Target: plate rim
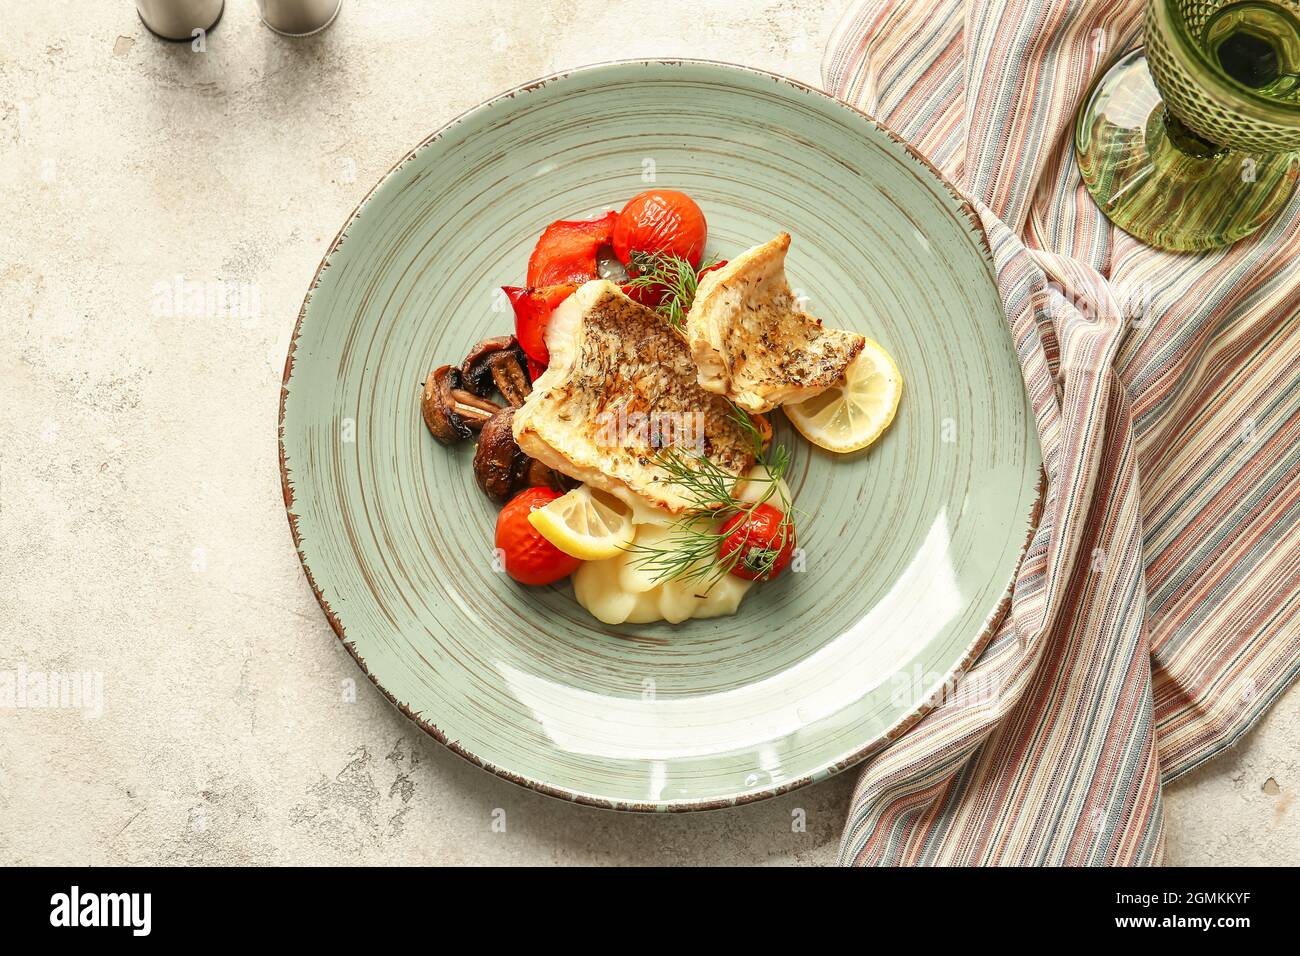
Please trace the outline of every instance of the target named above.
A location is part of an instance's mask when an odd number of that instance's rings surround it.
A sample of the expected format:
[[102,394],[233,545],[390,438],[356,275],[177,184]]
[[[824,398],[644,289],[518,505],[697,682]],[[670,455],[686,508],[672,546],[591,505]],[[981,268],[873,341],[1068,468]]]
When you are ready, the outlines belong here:
[[[900,146],[932,175],[958,204],[958,210],[970,223],[996,287],[997,272],[988,234],[973,204],[929,159],[897,133],[869,113],[814,86],[771,71],[716,59],[651,57],[604,60],[557,71],[520,83],[456,114],[406,152],[384,172],[359,201],[328,246],[307,288],[289,341],[281,383],[277,423],[278,464],[286,514],[294,548],[312,592],[339,641],[374,686],[402,714],[441,745],[473,765],[517,785],[568,802],[603,809],[631,812],[691,812],[730,808],[772,798],[821,781],[857,765],[899,738],[939,704],[938,691],[969,669],[1007,617],[1020,569],[1041,519],[1048,482],[1045,463],[1041,465],[1037,491],[1028,516],[1027,532],[1007,589],[959,660],[921,698],[921,703],[845,757],[792,781],[727,797],[650,801],[629,801],[606,798],[550,784],[495,765],[449,738],[438,726],[395,697],[376,677],[345,632],[344,626],[324,596],[303,553],[285,447],[285,412],[298,342],[310,302],[334,256],[354,223],[381,187],[406,163],[469,117],[508,99],[577,74],[612,68],[644,66],[693,66],[716,67],[776,81],[824,100],[868,122]],[[1040,443],[1036,427],[1030,430],[1036,444]],[[1005,317],[1005,307],[999,294],[999,305]]]

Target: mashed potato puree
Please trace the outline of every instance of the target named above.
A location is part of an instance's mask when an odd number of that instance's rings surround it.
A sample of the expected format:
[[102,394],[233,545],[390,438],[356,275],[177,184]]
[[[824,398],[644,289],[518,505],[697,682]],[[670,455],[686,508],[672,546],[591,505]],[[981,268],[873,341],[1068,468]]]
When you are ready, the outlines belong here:
[[[605,560],[585,562],[572,576],[576,600],[592,615],[606,624],[647,623],[663,620],[676,624],[691,618],[708,618],[734,614],[753,583],[728,573],[710,587],[708,580],[654,582],[652,571],[637,567],[637,552],[625,552]],[[651,545],[670,535],[673,518],[656,509],[631,501],[636,534],[634,545]],[[767,490],[767,481],[746,480],[735,492],[739,500],[755,500]],[[747,479],[766,478],[766,470],[760,464],[748,474]],[[789,493],[783,481],[779,492],[773,495],[772,501],[789,500]]]

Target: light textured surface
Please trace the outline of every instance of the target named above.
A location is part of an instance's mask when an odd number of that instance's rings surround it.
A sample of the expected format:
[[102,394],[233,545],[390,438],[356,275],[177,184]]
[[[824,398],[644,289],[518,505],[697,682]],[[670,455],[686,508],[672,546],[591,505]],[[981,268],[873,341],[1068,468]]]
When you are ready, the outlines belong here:
[[[286,41],[259,27],[252,2],[233,0],[203,54],[152,39],[126,1],[92,5],[64,0],[5,10],[0,40],[0,328],[7,344],[0,351],[0,670],[100,672],[104,713],[94,720],[67,709],[0,710],[0,862],[819,863],[831,861],[853,774],[772,801],[704,815],[633,817],[571,806],[524,791],[473,768],[426,738],[371,689],[327,626],[303,579],[285,524],[275,459],[275,414],[284,350],[302,295],[330,239],[360,197],[394,160],[445,120],[500,90],[557,68],[627,56],[702,56],[747,63],[815,83],[821,48],[839,9],[837,1],[688,4],[367,2],[348,0],[336,26],[312,41]],[[1293,862],[1300,835],[1294,798],[1300,776],[1300,692],[1292,689],[1235,752],[1189,775],[1166,794],[1170,863]],[[244,304],[173,303],[163,289],[179,277],[213,293],[224,283]]]
[[[296,338],[283,408],[283,452],[295,532],[308,575],[361,663],[398,705],[420,716],[437,739],[512,778],[604,807],[731,805],[826,776],[917,717],[945,679],[989,640],[1031,531],[1042,466],[1028,402],[988,259],[967,213],[942,182],[888,133],[825,96],[757,72],[702,63],[640,62],[588,68],[549,80],[464,118],[412,156],[368,199],[320,275]],[[798,510],[799,565],[779,581],[753,590],[740,614],[684,624],[607,625],[576,608],[565,588],[524,589],[497,572],[488,542],[497,514],[471,477],[471,447],[438,448],[420,422],[418,383],[449,356],[457,360],[510,319],[492,308],[549,222],[614,205],[643,190],[651,168],[656,182],[682,189],[708,210],[710,247],[722,256],[754,246],[784,227],[802,238],[795,274],[833,325],[873,335],[906,371],[911,398],[870,454],[842,458],[813,452],[778,415],[773,441],[791,450],[788,488]],[[641,338],[619,305],[603,305],[598,282],[555,311],[546,335],[552,363],[512,422],[523,449],[575,473],[599,468],[643,488],[667,473],[631,459],[655,454],[629,427],[611,463],[601,420],[606,408],[699,409],[715,454],[727,448],[728,407],[719,395],[692,396],[697,370],[681,340]],[[582,315],[579,354],[564,386],[563,326]],[[945,441],[954,414],[980,442]],[[653,400],[616,395],[631,380]]]

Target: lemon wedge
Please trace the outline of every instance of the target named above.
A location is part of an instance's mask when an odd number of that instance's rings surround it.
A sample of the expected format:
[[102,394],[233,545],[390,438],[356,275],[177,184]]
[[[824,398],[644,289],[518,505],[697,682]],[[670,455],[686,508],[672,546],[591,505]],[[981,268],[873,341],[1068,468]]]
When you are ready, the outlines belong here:
[[825,391],[797,404],[782,406],[787,418],[803,436],[815,445],[837,453],[848,453],[866,448],[878,439],[893,421],[902,394],[903,378],[892,359],[877,343],[868,339],[861,352],[847,367],[843,379]]
[[606,559],[618,555],[633,541],[635,533],[632,508],[611,494],[582,485],[529,514],[529,521],[548,541],[563,552],[579,559],[591,561]]

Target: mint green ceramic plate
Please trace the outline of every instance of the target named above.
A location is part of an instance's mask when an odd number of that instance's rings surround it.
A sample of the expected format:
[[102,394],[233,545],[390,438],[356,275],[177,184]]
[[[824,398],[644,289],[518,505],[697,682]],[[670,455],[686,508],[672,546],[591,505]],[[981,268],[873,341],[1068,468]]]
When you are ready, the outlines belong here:
[[[1039,450],[981,231],[971,211],[923,160],[869,118],[809,88],[756,71],[703,62],[625,62],[582,69],[509,91],[454,121],[405,156],[361,204],[329,251],[304,305],[287,363],[281,413],[281,457],[289,521],[309,578],[333,627],[372,680],[420,726],[461,755],[511,780],[567,799],[621,809],[700,809],[750,801],[818,780],[854,763],[916,719],[931,695],[973,658],[1001,617],[1038,500]],[[785,229],[794,236],[788,271],[816,315],[882,342],[906,376],[904,397],[893,428],[867,453],[844,459],[810,448],[777,414],[778,436],[794,446],[793,488],[807,570],[753,589],[735,617],[673,625],[605,627],[575,604],[569,586],[525,590],[492,569],[495,509],[473,483],[470,444],[451,451],[435,444],[419,419],[419,384],[436,364],[459,361],[478,339],[512,330],[512,316],[496,289],[521,282],[531,244],[549,221],[596,215],[653,184],[691,193],[709,217],[710,251],[726,258]]]

